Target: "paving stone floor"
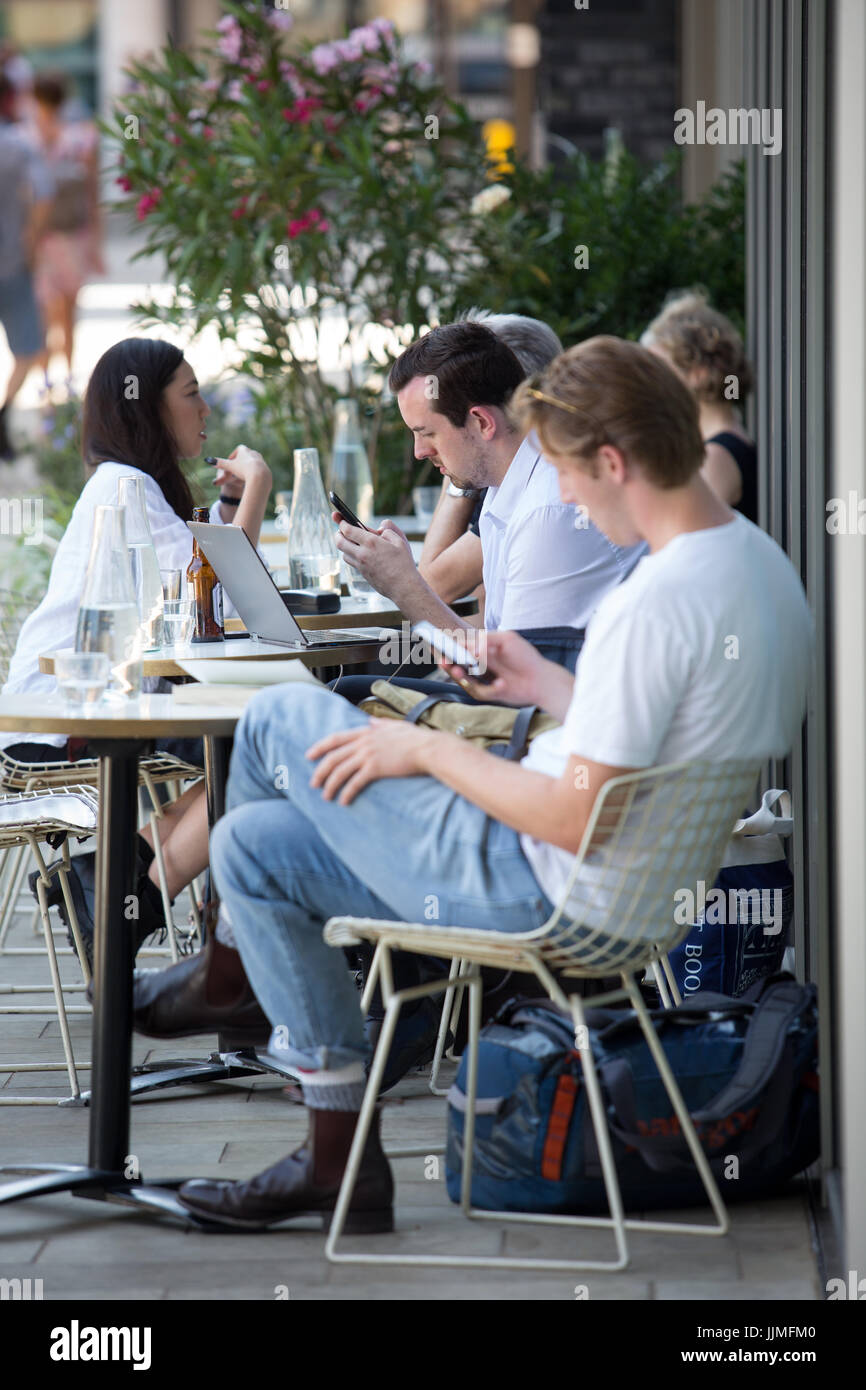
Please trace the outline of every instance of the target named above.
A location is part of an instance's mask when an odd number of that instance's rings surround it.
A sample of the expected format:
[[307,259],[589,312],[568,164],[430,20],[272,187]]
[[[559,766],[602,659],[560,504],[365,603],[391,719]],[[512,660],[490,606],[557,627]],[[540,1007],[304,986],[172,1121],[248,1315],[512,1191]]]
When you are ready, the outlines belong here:
[[[206,1235],[120,1208],[60,1194],[0,1208],[0,1278],[42,1279],[44,1300],[269,1300],[287,1296],[294,1300],[574,1300],[577,1295],[597,1300],[813,1300],[821,1297],[804,1194],[732,1207],[732,1232],[722,1240],[634,1234],[630,1267],[622,1274],[333,1265],[325,1261],[322,1231],[309,1222],[265,1235]],[[130,1148],[144,1176],[249,1176],[296,1146],[304,1130],[303,1111],[286,1097],[278,1079],[245,1080],[155,1092],[133,1103]],[[395,1160],[397,1230],[392,1235],[350,1240],[346,1248],[488,1255],[608,1258],[613,1249],[609,1234],[466,1221],[448,1199],[441,1168],[419,1156]],[[0,1164],[86,1160],[89,1110],[80,1107],[7,1105],[0,1103]],[[438,1145],[444,1141],[444,1101],[429,1094],[424,1074],[405,1079],[384,1105],[383,1131],[386,1147]],[[58,1023],[50,1015],[0,1014],[0,1064],[62,1060]],[[65,1073],[0,1072],[0,1101],[28,1095],[44,1098],[64,1095]],[[45,957],[4,954],[0,956],[0,986],[49,982]],[[166,1045],[136,1038],[135,1063],[173,1056],[205,1056],[215,1042],[210,1037]],[[90,1016],[84,1013],[70,1019],[77,1060],[89,1060]],[[36,945],[27,917],[20,915],[6,944]],[[0,988],[0,1005],[45,1003],[45,996],[8,994]],[[74,960],[61,959],[63,980],[80,980]],[[82,1004],[84,996],[70,994],[67,1001]]]

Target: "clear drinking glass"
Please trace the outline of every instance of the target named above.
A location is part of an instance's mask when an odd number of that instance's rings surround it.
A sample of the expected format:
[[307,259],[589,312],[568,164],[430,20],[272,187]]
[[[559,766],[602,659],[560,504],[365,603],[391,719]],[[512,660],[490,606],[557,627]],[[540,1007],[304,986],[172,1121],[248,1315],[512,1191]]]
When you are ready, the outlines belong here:
[[65,649],[55,654],[54,669],[59,691],[70,709],[78,709],[95,704],[102,698],[109,680],[109,655],[103,651],[77,651],[73,649]]
[[182,598],[181,585],[182,587],[183,572],[179,569],[161,569],[160,574],[164,604],[168,601],[176,601]]
[[172,647],[185,644],[190,640],[192,634],[193,614],[193,606],[188,598],[164,600],[163,624],[164,638],[164,644]]
[[441,494],[441,488],[437,486],[422,486],[413,488],[412,493],[413,507],[418,520],[423,524],[429,525]]

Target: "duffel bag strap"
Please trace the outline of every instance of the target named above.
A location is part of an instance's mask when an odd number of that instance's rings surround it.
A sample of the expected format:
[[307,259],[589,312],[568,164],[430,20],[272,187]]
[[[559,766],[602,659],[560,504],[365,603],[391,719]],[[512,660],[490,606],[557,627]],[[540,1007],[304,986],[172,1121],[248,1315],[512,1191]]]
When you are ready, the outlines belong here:
[[[738,1149],[739,1158],[745,1161],[762,1148],[767,1137],[777,1130],[790,1101],[793,1081],[791,1050],[788,1041],[788,1028],[804,1007],[804,989],[794,981],[781,983],[768,991],[756,1006],[746,1033],[740,1065],[732,1079],[717,1094],[710,1103],[691,1115],[695,1125],[705,1127],[726,1119],[735,1112],[745,1112],[763,1096],[759,1117]],[[648,1166],[655,1171],[671,1171],[688,1162],[684,1140],[680,1134],[670,1138],[642,1134],[638,1129],[633,1074],[625,1058],[612,1058],[598,1068],[619,1123],[611,1123],[611,1130],[621,1141],[638,1150]]]
[[529,741],[529,732],[531,723],[537,711],[537,705],[518,708],[510,739],[504,754],[505,760],[518,761],[525,754]]
[[441,694],[431,694],[422,699],[410,710],[404,716],[405,722],[416,725],[420,720],[422,715],[440,703],[462,703],[457,695],[451,692],[445,691]]

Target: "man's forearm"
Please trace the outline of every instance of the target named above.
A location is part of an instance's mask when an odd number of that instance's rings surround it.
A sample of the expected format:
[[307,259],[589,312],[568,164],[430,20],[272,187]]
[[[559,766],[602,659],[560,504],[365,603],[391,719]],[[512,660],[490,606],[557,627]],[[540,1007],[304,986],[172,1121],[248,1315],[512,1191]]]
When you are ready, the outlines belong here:
[[416,570],[408,581],[389,595],[410,622],[415,623],[425,620],[430,622],[436,627],[450,630],[456,628],[467,628],[469,625],[441,600]]
[[446,549],[465,534],[476,504],[476,498],[452,497],[447,491],[447,482],[435,511],[425,538],[419,563],[422,573]]

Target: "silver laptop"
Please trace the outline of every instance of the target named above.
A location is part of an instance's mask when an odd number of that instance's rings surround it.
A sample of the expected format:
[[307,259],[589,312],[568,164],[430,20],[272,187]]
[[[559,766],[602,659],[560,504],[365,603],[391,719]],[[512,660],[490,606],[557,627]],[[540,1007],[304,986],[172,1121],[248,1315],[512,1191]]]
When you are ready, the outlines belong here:
[[213,568],[251,637],[297,649],[318,646],[356,645],[360,642],[380,641],[392,634],[377,628],[311,631],[302,629],[288,609],[264,562],[241,526],[191,522],[188,526]]

